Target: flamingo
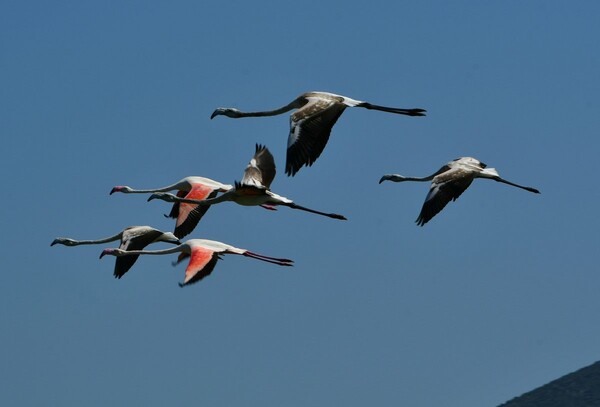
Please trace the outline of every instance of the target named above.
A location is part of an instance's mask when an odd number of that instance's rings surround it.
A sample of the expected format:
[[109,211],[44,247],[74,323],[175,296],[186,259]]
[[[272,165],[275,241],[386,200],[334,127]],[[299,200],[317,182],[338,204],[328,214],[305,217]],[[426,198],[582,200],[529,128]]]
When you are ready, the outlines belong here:
[[[165,187],[153,189],[144,189],[136,190],[128,186],[115,186],[110,193],[111,195],[116,192],[127,193],[144,193],[163,192],[177,190],[177,196],[186,198],[201,199],[214,198],[220,192],[224,192],[232,189],[233,185],[226,185],[208,178],[193,176],[189,176],[171,185]],[[186,203],[175,202],[169,214],[164,216],[177,219],[174,233],[178,238],[182,238],[192,232],[209,207]]]
[[[99,244],[115,241],[120,239],[120,250],[141,250],[151,243],[160,242],[165,242],[179,245],[181,242],[172,232],[163,232],[149,226],[130,226],[113,236],[102,239],[94,240],[77,240],[61,237],[54,239],[50,246],[61,244],[67,246],[71,246]],[[114,271],[114,276],[119,279],[130,269],[137,260],[138,255],[125,258],[120,258],[116,259]]]
[[217,197],[209,199],[201,200],[178,197],[172,194],[160,192],[151,195],[147,200],[160,199],[167,202],[182,203],[188,203],[202,205],[212,205],[227,201],[232,201],[240,205],[247,206],[255,206],[259,205],[269,209],[276,209],[273,207],[279,205],[301,210],[340,220],[347,220],[343,215],[332,213],[326,213],[301,206],[289,199],[274,193],[270,190],[270,185],[274,178],[276,173],[276,169],[273,157],[269,150],[264,146],[257,144],[254,155],[247,167],[241,182],[236,182],[234,188],[229,190]]
[[449,162],[432,175],[420,178],[414,177],[406,177],[396,174],[388,174],[381,177],[379,184],[386,180],[395,182],[414,181],[421,182],[432,181],[431,187],[423,205],[422,209],[416,221],[417,225],[422,226],[430,220],[446,206],[451,200],[455,201],[469,186],[475,178],[485,178],[489,179],[523,189],[536,194],[541,193],[537,189],[516,184],[501,178],[495,168],[487,168],[486,164],[472,157],[462,157]]
[[177,246],[172,248],[161,250],[133,250],[129,251],[114,248],[106,249],[101,253],[100,258],[106,255],[111,255],[119,257],[126,256],[151,255],[162,255],[180,252],[177,261],[173,263],[175,265],[189,257],[189,262],[185,272],[185,277],[183,283],[179,283],[180,288],[181,287],[195,283],[207,276],[211,274],[221,254],[236,254],[283,266],[292,266],[293,260],[270,257],[232,246],[221,242],[202,239],[190,239]]
[[290,132],[288,137],[286,167],[285,173],[289,176],[293,176],[304,166],[311,166],[318,158],[326,146],[333,126],[347,107],[358,107],[411,116],[425,116],[426,110],[422,109],[407,109],[387,107],[376,105],[366,102],[352,99],[348,97],[326,92],[318,92],[314,91],[302,94],[287,105],[271,111],[243,112],[234,108],[218,108],[211,114],[211,119],[219,115],[223,115],[232,118],[275,116],[296,109],[290,116]]

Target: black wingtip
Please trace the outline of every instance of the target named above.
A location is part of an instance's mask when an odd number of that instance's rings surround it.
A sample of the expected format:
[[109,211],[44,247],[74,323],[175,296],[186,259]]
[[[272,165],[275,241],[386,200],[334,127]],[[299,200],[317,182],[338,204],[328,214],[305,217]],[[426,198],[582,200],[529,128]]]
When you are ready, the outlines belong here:
[[303,165],[296,167],[290,163],[286,161],[286,165],[285,174],[290,177],[294,177],[298,171],[302,168]]

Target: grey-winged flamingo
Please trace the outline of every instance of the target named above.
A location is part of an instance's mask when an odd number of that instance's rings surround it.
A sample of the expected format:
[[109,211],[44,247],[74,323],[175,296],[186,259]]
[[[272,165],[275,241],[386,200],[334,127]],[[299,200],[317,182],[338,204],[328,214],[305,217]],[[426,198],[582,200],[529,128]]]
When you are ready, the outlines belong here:
[[358,107],[411,116],[425,116],[426,109],[406,109],[381,106],[339,95],[327,92],[314,91],[304,93],[285,106],[277,109],[268,111],[244,112],[234,108],[218,108],[211,114],[211,119],[219,115],[223,115],[232,118],[275,116],[296,109],[290,116],[290,130],[287,143],[286,174],[293,177],[303,166],[311,166],[321,154],[327,143],[333,126],[347,107]]
[[446,206],[448,202],[456,200],[469,186],[475,178],[483,178],[490,179],[529,191],[535,193],[541,193],[537,189],[516,184],[501,178],[495,168],[487,168],[487,165],[472,157],[462,157],[449,162],[432,175],[420,178],[416,177],[407,177],[397,174],[389,174],[382,176],[379,182],[381,184],[384,180],[397,182],[412,181],[423,182],[432,181],[431,187],[418,217],[416,221],[417,225],[422,226],[430,220]]
[[[163,232],[149,226],[131,226],[126,228],[117,234],[106,238],[94,240],[78,240],[60,237],[55,239],[51,244],[51,246],[58,244],[69,246],[87,245],[100,244],[120,240],[119,250],[140,250],[152,243],[159,242],[164,242],[176,244],[181,243],[177,237],[171,232]],[[117,257],[114,270],[114,276],[120,279],[133,265],[137,261],[138,255],[126,257],[118,258]]]

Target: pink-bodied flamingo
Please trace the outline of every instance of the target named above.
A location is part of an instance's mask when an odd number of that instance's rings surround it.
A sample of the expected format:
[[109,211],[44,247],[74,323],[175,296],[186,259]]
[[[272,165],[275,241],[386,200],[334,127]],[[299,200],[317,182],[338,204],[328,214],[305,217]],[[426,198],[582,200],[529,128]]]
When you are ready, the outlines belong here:
[[396,182],[413,181],[421,182],[432,181],[430,190],[426,198],[419,216],[416,221],[417,225],[422,226],[430,220],[446,206],[448,202],[456,200],[469,186],[475,178],[487,178],[532,192],[539,194],[539,190],[531,187],[522,186],[508,181],[500,177],[496,169],[492,168],[486,168],[487,165],[472,157],[463,157],[454,160],[448,163],[435,173],[429,176],[420,178],[416,177],[406,177],[396,174],[383,175],[379,182],[380,183],[387,180]]
[[[132,226],[126,228],[117,234],[113,236],[102,239],[92,240],[78,240],[60,237],[54,240],[50,245],[61,244],[67,246],[73,246],[99,244],[120,240],[119,250],[140,250],[152,243],[159,242],[165,242],[179,245],[181,243],[177,237],[171,232],[163,232],[149,226]],[[114,276],[120,279],[133,265],[139,256],[135,255],[127,257],[117,258],[114,270]]]
[[169,202],[191,203],[201,205],[211,205],[228,201],[232,201],[240,205],[249,206],[255,206],[259,205],[269,209],[276,205],[284,206],[309,212],[340,220],[347,220],[343,215],[332,213],[326,213],[301,206],[295,203],[291,200],[273,193],[270,189],[270,185],[274,178],[276,173],[276,169],[273,157],[269,150],[265,147],[257,144],[254,157],[252,158],[245,171],[243,178],[241,182],[236,182],[234,188],[227,191],[218,197],[202,200],[184,198],[178,197],[172,194],[159,192],[151,195],[148,200],[159,199]]
[[[208,178],[193,176],[189,176],[171,185],[161,188],[136,190],[128,186],[115,186],[110,193],[111,195],[116,192],[127,193],[146,193],[163,192],[177,190],[177,197],[202,200],[216,197],[219,192],[226,192],[234,187],[231,185],[226,185]],[[196,204],[184,203],[175,202],[169,214],[165,216],[177,219],[174,232],[175,236],[182,238],[192,232],[200,220],[208,210],[209,206],[200,206]]]
[[126,251],[121,249],[106,249],[101,253],[100,258],[106,255],[111,255],[119,257],[124,256],[151,255],[162,255],[180,252],[177,260],[174,265],[178,264],[189,257],[189,262],[185,272],[185,277],[183,283],[178,283],[181,287],[195,283],[207,276],[211,274],[221,254],[236,254],[283,266],[292,266],[293,261],[288,259],[276,258],[263,255],[216,241],[201,239],[189,239],[178,246],[169,249],[149,251],[141,250]]
[[325,92],[308,92],[301,95],[285,106],[271,111],[243,112],[234,108],[218,108],[211,114],[211,119],[219,115],[223,115],[232,118],[275,116],[296,109],[290,116],[290,132],[288,137],[286,167],[286,175],[293,176],[304,166],[311,166],[321,154],[327,143],[333,126],[347,107],[358,107],[411,116],[425,116],[426,109],[411,109],[395,108],[376,105],[366,102],[352,99],[348,97]]

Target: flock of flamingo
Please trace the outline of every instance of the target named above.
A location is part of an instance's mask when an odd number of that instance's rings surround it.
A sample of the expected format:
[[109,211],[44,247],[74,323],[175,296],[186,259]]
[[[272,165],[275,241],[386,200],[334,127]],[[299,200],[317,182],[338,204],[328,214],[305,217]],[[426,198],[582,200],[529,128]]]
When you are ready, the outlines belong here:
[[[166,232],[147,226],[130,226],[111,237],[95,240],[76,240],[68,238],[56,238],[50,245],[59,244],[69,246],[99,244],[120,240],[120,248],[109,248],[102,251],[100,258],[106,255],[117,256],[113,275],[119,279],[132,267],[140,255],[159,255],[180,253],[175,264],[189,258],[182,286],[189,285],[199,281],[211,273],[221,255],[236,254],[283,266],[293,266],[292,260],[267,256],[216,241],[201,239],[189,239],[183,242],[179,240],[190,234],[211,206],[222,202],[231,201],[243,206],[259,206],[272,211],[277,206],[284,206],[340,220],[347,220],[343,215],[314,210],[300,205],[271,191],[271,184],[277,174],[273,156],[266,147],[257,144],[254,156],[246,167],[242,180],[231,185],[198,176],[189,176],[171,185],[153,189],[134,189],[128,186],[116,186],[109,192],[151,194],[147,200],[159,199],[173,204],[169,217],[176,219],[174,232]],[[218,108],[211,114],[211,119],[221,115],[233,118],[272,116],[295,110],[290,117],[290,128],[287,147],[286,174],[293,177],[303,166],[312,166],[326,146],[333,126],[347,107],[359,107],[410,116],[425,116],[425,109],[406,109],[381,106],[326,92],[307,92],[280,108],[271,111],[243,112],[234,108]],[[469,186],[475,178],[487,178],[535,193],[540,193],[537,189],[516,184],[501,178],[495,169],[472,157],[462,157],[449,162],[432,175],[424,177],[407,177],[397,174],[384,174],[378,182],[431,181],[431,186],[416,222],[420,226],[425,225],[452,200],[456,200]],[[171,248],[160,250],[143,250],[146,246],[157,241],[175,244]],[[168,191],[177,191],[175,195]]]

